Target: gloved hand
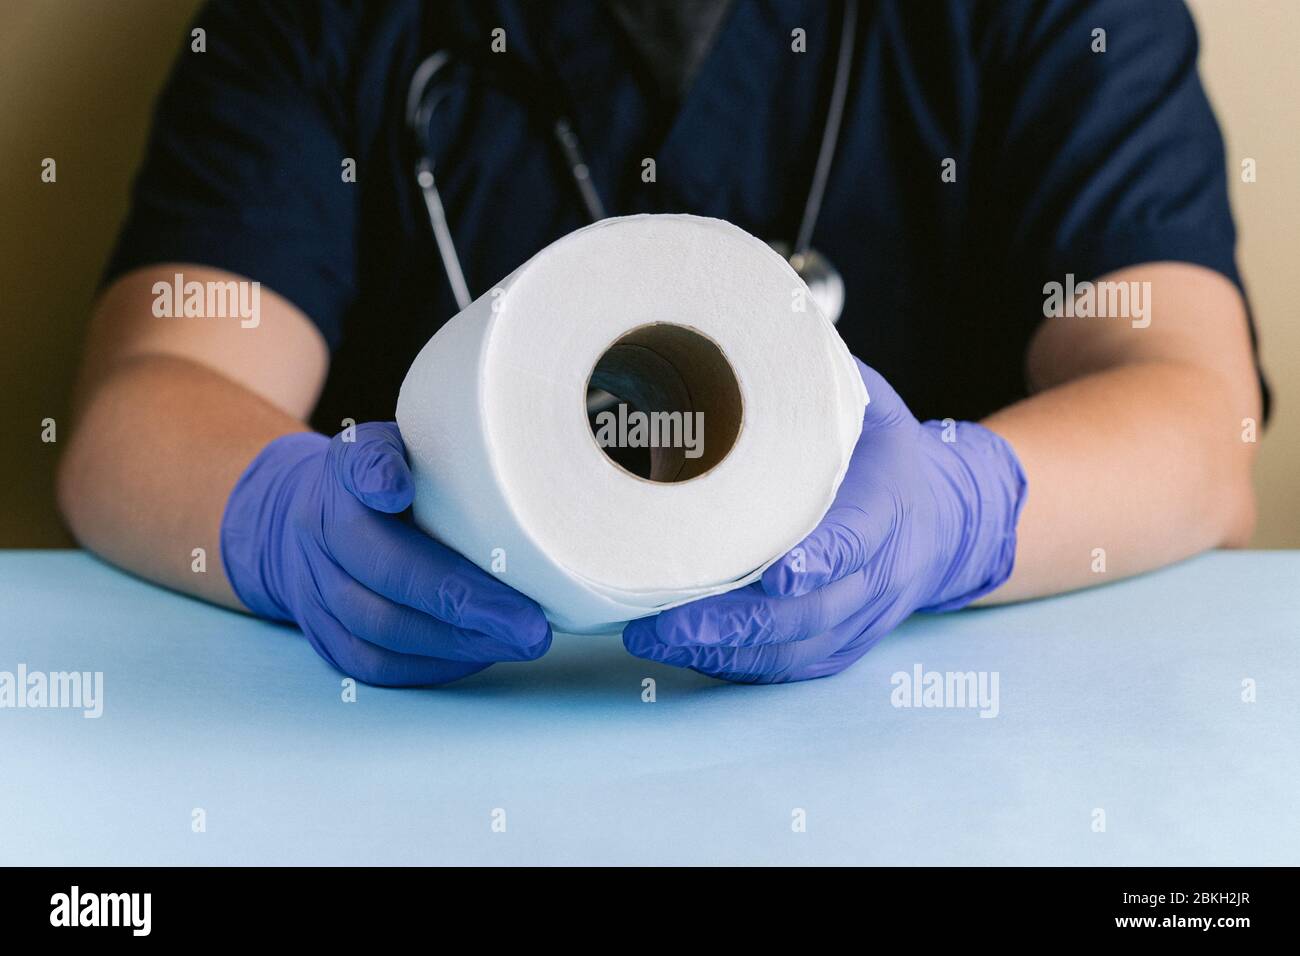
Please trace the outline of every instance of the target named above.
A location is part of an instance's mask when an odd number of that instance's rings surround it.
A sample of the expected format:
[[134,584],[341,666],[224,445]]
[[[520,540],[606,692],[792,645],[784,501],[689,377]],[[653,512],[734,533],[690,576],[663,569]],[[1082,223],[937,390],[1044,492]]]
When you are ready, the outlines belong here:
[[1004,439],[973,422],[954,423],[947,442],[942,422],[920,423],[879,373],[858,362],[870,398],[861,435],[835,501],[821,523],[798,545],[764,571],[760,581],[731,592],[704,598],[628,624],[622,638],[627,649],[638,657],[690,668],[726,680],[766,683],[808,679],[838,673],[867,652],[873,644],[916,610],[938,611],[959,608],[999,586],[1009,577],[1014,562],[1017,520],[1026,492],[1026,479],[1015,453]]
[[355,442],[313,433],[288,434],[269,443],[245,470],[228,499],[221,527],[222,558],[227,576],[240,601],[258,616],[297,622],[315,650],[336,669],[373,685],[438,685],[475,673],[493,662],[531,660],[543,655],[551,644],[551,628],[537,604],[398,517],[412,504],[413,483],[396,423],[363,423],[355,427]]

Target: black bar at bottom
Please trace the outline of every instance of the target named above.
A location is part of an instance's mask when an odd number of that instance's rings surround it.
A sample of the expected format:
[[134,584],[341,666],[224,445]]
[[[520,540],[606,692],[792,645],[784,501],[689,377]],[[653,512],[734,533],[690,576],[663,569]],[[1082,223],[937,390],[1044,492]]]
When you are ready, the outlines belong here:
[[574,869],[452,870],[413,868],[71,868],[0,869],[0,922],[7,942],[37,935],[55,943],[60,935],[81,943],[154,939],[203,942],[275,940],[338,942],[342,939],[401,942],[413,933],[434,945],[442,932],[478,931],[489,946],[501,931],[523,932],[540,940],[562,938],[611,924],[629,935],[603,939],[611,945],[666,945],[697,933],[701,923],[738,936],[775,929],[853,934],[865,943],[885,941],[880,932],[902,933],[916,942],[1110,937],[1185,941],[1195,935],[1227,944],[1285,930],[1293,922],[1295,869],[1183,868],[1097,869],[1009,868],[933,869],[626,869],[601,872]]

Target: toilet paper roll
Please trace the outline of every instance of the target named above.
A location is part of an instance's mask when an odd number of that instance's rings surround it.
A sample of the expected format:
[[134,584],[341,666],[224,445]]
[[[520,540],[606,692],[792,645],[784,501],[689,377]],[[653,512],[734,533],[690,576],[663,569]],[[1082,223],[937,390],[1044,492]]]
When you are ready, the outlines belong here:
[[[811,531],[829,508],[859,434],[867,393],[851,355],[787,262],[761,241],[724,221],[675,214],[610,218],[572,233],[541,251],[443,326],[417,356],[401,388],[397,416],[415,478],[414,518],[425,531],[540,603],[557,630],[575,633],[615,632],[626,622],[702,596],[744,586]],[[622,400],[589,420],[589,394]],[[630,448],[640,463],[613,459]]]

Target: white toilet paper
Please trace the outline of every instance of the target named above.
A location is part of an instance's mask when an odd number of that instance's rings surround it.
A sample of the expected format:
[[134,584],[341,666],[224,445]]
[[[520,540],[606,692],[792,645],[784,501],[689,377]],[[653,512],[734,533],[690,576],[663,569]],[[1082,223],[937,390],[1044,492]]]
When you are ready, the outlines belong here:
[[[536,255],[442,327],[417,356],[402,386],[396,414],[416,480],[414,518],[424,530],[540,603],[557,630],[579,633],[615,632],[623,623],[692,599],[745,585],[810,531],[829,508],[857,439],[868,395],[847,348],[785,260],[760,241],[727,222],[690,216],[646,215],[607,219],[566,236]],[[681,427],[669,434],[670,418],[660,417],[661,438],[675,437],[680,447],[655,449],[649,476],[637,475],[615,463],[598,443],[587,413],[588,385],[598,385],[628,401],[623,410],[677,412]],[[702,425],[702,442],[689,443],[688,422]],[[649,437],[634,431],[620,436],[632,445]]]

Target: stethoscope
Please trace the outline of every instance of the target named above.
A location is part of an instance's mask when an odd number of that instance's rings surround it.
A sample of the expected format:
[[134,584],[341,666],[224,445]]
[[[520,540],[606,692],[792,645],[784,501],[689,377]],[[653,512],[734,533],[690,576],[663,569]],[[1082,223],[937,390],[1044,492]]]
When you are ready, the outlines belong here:
[[[811,246],[812,233],[818,219],[841,125],[852,61],[858,0],[846,0],[834,83],[816,163],[795,242],[769,241],[770,245],[785,258],[807,286],[811,296],[831,323],[837,322],[844,308],[845,288],[841,274],[828,259]],[[415,177],[425,203],[439,254],[459,310],[465,309],[472,301],[436,183],[429,139],[430,120],[451,89],[448,79],[458,61],[449,50],[438,50],[420,63],[413,75],[408,93],[406,117],[416,142],[418,159],[415,166]],[[553,112],[551,130],[591,222],[606,218],[606,210],[594,185],[577,136],[569,119],[557,110]]]

